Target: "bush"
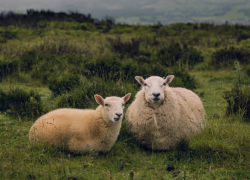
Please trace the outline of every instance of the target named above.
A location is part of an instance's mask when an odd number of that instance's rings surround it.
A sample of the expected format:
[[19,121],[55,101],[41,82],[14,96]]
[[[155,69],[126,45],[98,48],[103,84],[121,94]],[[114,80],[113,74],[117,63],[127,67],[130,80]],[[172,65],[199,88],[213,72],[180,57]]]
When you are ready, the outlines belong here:
[[0,31],[0,43],[5,43],[8,41],[6,40],[13,39],[17,38],[17,32],[14,32],[7,29],[8,30],[2,31]]
[[228,116],[232,114],[241,113],[243,113],[243,117],[247,119],[249,122],[250,116],[250,87],[240,87],[239,85],[235,85],[232,89],[231,91],[225,91],[223,95],[223,98],[227,101],[228,105],[227,106],[226,113]]
[[120,67],[121,69],[121,63],[119,59],[112,57],[100,57],[95,60],[97,61],[89,61],[85,63],[86,73],[85,71],[84,75],[90,78],[94,76],[97,76],[102,78],[106,80],[109,79],[116,80],[120,78],[121,76],[121,72]]
[[235,60],[236,60],[241,63],[249,63],[250,55],[250,54],[247,50],[240,48],[231,47],[229,48],[225,48],[217,51],[212,54],[211,58],[211,65],[215,67],[227,66],[230,65],[232,66]]
[[20,65],[21,71],[28,72],[32,70],[32,67],[33,65],[38,63],[38,56],[39,56],[37,52],[33,50],[31,51],[24,52],[20,58]]
[[175,67],[173,68],[168,68],[163,66],[159,63],[150,63],[152,64],[145,63],[139,64],[133,60],[129,59],[122,61],[113,58],[109,58],[105,57],[106,58],[100,58],[96,61],[90,61],[86,62],[85,67],[85,71],[84,75],[88,78],[95,76],[101,77],[104,81],[110,80],[115,81],[119,80],[138,84],[135,80],[135,76],[143,76],[143,78],[147,78],[151,76],[156,76],[165,77],[170,74],[175,75],[176,79],[170,85],[175,86],[184,87],[192,89],[195,87],[194,77],[193,79],[184,68]]
[[240,41],[245,40],[250,38],[250,34],[241,34],[237,37],[237,41],[239,44]]
[[18,73],[18,61],[14,60],[15,61],[7,62],[0,62],[0,79],[1,79],[8,76],[13,75]]
[[[86,78],[82,80],[81,85],[68,93],[65,93],[58,97],[56,101],[56,107],[59,108],[65,107],[78,108],[84,109],[87,108],[94,108],[98,105],[97,104],[94,99],[94,94],[98,94],[105,98],[109,96],[115,96],[122,97],[126,94],[128,93],[132,93],[132,97],[134,97],[136,93],[139,89],[137,86],[126,82],[114,81],[111,80],[105,81],[103,79],[96,77],[93,78],[88,80]],[[131,98],[128,103],[131,103],[133,98]]]
[[204,57],[200,54],[202,53],[192,47],[187,47],[189,46],[185,45],[182,47],[181,46],[179,43],[174,43],[170,45],[161,49],[158,51],[154,61],[160,61],[162,65],[164,65],[167,67],[171,67],[177,65],[177,64],[186,66],[187,65],[191,67],[192,67],[195,65],[204,61]]
[[173,81],[171,82],[170,86],[175,87],[184,87],[188,89],[194,89],[196,86],[196,82],[194,78],[190,75],[189,74],[186,70],[181,68],[175,67],[176,68],[171,68],[168,73],[168,75],[173,74],[175,77]]
[[136,55],[138,55],[140,48],[140,44],[142,40],[140,39],[136,39],[132,38],[131,41],[132,42],[122,42],[120,38],[117,39],[112,41],[111,40],[111,44],[112,46],[114,51],[122,54],[127,54],[132,57]]
[[36,118],[40,116],[46,112],[45,108],[42,103],[40,95],[35,91],[33,90],[29,91],[29,92],[19,88],[10,88],[6,93],[4,90],[0,89],[0,109],[1,113],[6,111],[9,115],[20,118],[32,118],[30,119]]
[[63,93],[68,92],[75,88],[80,82],[80,80],[78,76],[73,74],[67,74],[69,75],[64,75],[60,78],[56,78],[49,80],[49,89],[52,91],[53,95],[59,95]]

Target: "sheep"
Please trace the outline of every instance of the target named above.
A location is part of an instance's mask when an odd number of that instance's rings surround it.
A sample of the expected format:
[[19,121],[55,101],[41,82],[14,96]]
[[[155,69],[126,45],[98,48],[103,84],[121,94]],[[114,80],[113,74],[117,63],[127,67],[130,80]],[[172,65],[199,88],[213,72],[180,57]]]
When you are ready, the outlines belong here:
[[95,110],[91,109],[84,109],[86,110],[67,108],[63,108],[52,111],[44,115],[37,119],[31,128],[29,132],[29,139],[31,144],[35,144],[39,142],[45,143],[56,146],[56,147],[68,149],[70,152],[79,154],[105,152],[109,151],[117,139],[120,131],[123,114],[124,105],[129,99],[131,94],[129,93],[122,98],[113,96],[104,99],[99,95],[94,96],[96,101],[99,105]]
[[164,151],[172,149],[175,147],[178,141],[183,138],[188,139],[194,134],[200,132],[205,127],[205,112],[200,98],[193,92],[184,88],[173,88],[169,87],[169,83],[174,79],[174,75],[169,75],[164,79],[157,76],[151,76],[145,80],[139,76],[134,77],[142,87],[140,91],[136,94],[135,99],[128,108],[126,114],[126,121],[130,128],[131,133],[134,135],[138,142],[147,148],[158,151]]

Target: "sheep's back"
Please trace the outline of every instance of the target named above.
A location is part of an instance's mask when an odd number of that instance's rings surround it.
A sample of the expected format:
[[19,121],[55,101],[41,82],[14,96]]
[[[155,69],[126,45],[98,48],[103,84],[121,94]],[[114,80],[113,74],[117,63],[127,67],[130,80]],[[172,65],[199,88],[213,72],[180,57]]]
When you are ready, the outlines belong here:
[[180,124],[180,128],[183,132],[185,136],[186,136],[191,133],[192,134],[198,132],[198,131],[203,129],[205,124],[205,111],[203,107],[202,101],[200,100],[199,96],[194,93],[193,91],[183,88],[172,88],[172,90],[176,95],[179,104],[180,110]]
[[35,144],[36,140],[37,140],[58,146],[67,145],[68,140],[77,133],[78,134],[82,132],[88,133],[87,132],[89,122],[93,116],[94,112],[94,110],[88,110],[70,109],[65,108],[56,110],[44,115],[37,120],[31,128],[29,133],[30,137],[30,142]]

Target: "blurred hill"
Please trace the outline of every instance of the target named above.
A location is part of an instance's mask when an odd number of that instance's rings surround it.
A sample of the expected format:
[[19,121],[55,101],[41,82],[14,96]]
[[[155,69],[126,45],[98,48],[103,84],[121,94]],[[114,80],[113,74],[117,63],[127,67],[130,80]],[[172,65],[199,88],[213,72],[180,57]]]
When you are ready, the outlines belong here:
[[142,24],[154,24],[160,22],[163,24],[169,24],[179,22],[212,22],[216,24],[220,24],[226,21],[233,24],[235,23],[242,24],[250,24],[250,0],[172,0],[158,0],[152,1],[146,0],[142,1],[136,0],[84,0],[81,1],[77,0],[68,1],[64,0],[59,1],[57,0],[52,2],[47,0],[39,3],[39,2],[27,0],[22,0],[17,2],[2,0],[1,1],[0,11],[5,11],[24,12],[28,9],[49,9],[53,11],[77,11],[81,13],[90,14],[94,17],[99,19],[106,16],[113,17],[117,22],[133,24],[141,23]]

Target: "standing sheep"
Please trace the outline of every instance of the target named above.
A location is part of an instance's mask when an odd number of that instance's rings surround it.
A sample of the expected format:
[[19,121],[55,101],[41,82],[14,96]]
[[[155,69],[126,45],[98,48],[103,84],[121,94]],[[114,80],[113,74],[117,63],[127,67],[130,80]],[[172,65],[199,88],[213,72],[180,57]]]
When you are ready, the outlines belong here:
[[173,75],[168,75],[166,79],[156,76],[151,76],[145,80],[139,76],[134,77],[143,88],[136,94],[136,98],[129,107],[126,113],[126,119],[130,127],[131,132],[135,135],[136,139],[146,147],[155,150],[167,150],[176,145],[177,142],[182,138],[187,138],[203,129],[205,124],[205,112],[200,98],[193,92],[184,88],[172,88],[167,85],[172,81],[174,77]]
[[58,147],[63,147],[74,153],[106,152],[109,151],[117,139],[120,131],[123,114],[124,105],[129,99],[131,94],[130,93],[121,98],[112,96],[105,99],[98,95],[94,96],[97,103],[100,104],[95,110],[88,109],[84,110],[76,109],[64,108],[52,111],[44,115],[37,120],[31,128],[29,132],[29,139],[31,144],[34,144],[38,142],[45,142],[49,144],[52,144]]

